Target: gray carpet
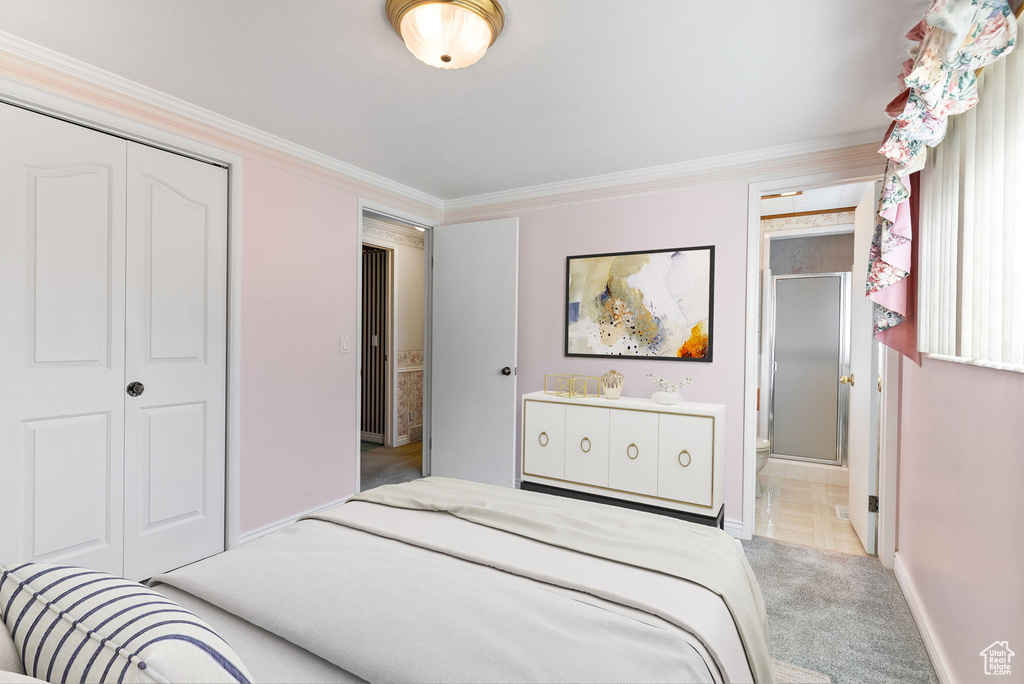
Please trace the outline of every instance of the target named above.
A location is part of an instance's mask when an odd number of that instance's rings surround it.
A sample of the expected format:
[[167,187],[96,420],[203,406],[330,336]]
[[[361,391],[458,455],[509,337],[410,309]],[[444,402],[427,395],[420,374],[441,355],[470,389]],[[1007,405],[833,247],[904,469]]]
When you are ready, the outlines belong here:
[[393,484],[410,481],[422,476],[422,441],[417,441],[395,448],[377,446],[361,453],[361,492],[386,484]]
[[830,675],[834,684],[938,683],[918,630],[893,573],[883,568],[878,560],[791,544],[757,536],[743,546],[763,592],[768,614],[772,658]]

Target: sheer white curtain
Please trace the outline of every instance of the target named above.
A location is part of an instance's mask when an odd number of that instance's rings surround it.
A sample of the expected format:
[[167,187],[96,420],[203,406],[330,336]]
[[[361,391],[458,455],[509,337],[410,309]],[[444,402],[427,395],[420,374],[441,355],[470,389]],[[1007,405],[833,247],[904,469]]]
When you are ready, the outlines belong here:
[[950,118],[946,139],[935,149],[923,174],[921,189],[919,312],[919,349],[924,353],[968,363],[1024,372],[1024,50],[1019,47],[1007,57],[986,67],[979,77],[979,104],[965,114]]

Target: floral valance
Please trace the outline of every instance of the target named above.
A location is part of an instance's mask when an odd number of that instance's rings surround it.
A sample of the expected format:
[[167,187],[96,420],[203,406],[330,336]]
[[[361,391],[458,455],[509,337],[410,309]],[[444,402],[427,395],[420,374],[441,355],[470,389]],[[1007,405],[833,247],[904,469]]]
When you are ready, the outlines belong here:
[[902,348],[890,331],[903,322],[908,310],[908,278],[911,268],[912,236],[909,175],[925,167],[927,148],[937,146],[945,136],[948,117],[971,110],[978,102],[977,71],[1013,50],[1016,40],[1016,23],[1006,0],[934,0],[923,20],[906,35],[915,43],[899,77],[903,90],[885,109],[892,121],[879,152],[888,159],[876,220],[876,227],[870,255],[866,294],[875,303],[874,330],[876,339],[909,355],[917,350]]

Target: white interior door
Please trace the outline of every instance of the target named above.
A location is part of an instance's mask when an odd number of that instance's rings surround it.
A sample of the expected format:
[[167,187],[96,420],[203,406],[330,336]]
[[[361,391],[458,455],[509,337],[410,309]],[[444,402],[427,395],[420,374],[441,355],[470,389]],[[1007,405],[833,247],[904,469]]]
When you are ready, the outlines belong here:
[[854,286],[851,307],[850,375],[855,379],[849,391],[848,444],[849,487],[849,513],[851,522],[867,552],[871,554],[876,552],[877,513],[869,511],[868,498],[878,494],[878,438],[879,394],[878,390],[879,344],[873,340],[872,302],[864,296],[863,284],[868,270],[868,254],[875,227],[875,212],[882,183],[876,183],[855,209],[855,257],[853,267]]
[[128,143],[127,287],[125,384],[141,382],[141,394],[125,393],[125,576],[135,579],[148,577],[224,550],[224,518],[227,232],[227,170],[139,144]]
[[430,474],[514,487],[517,392],[516,378],[518,261],[518,219],[510,218],[437,227],[433,229],[433,249],[431,313],[431,385]]
[[0,559],[83,565],[117,574],[122,572],[122,493],[124,394],[125,141],[8,105],[0,104],[0,495]]

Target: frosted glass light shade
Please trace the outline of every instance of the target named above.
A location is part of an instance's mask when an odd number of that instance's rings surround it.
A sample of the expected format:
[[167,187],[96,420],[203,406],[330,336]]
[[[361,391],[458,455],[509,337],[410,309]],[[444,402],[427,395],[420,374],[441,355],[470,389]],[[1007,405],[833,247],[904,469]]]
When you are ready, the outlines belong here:
[[422,62],[435,67],[447,69],[456,69],[470,66],[479,60],[493,41],[490,25],[481,16],[470,10],[454,4],[436,2],[419,5],[407,12],[400,22],[400,34],[409,50]]

